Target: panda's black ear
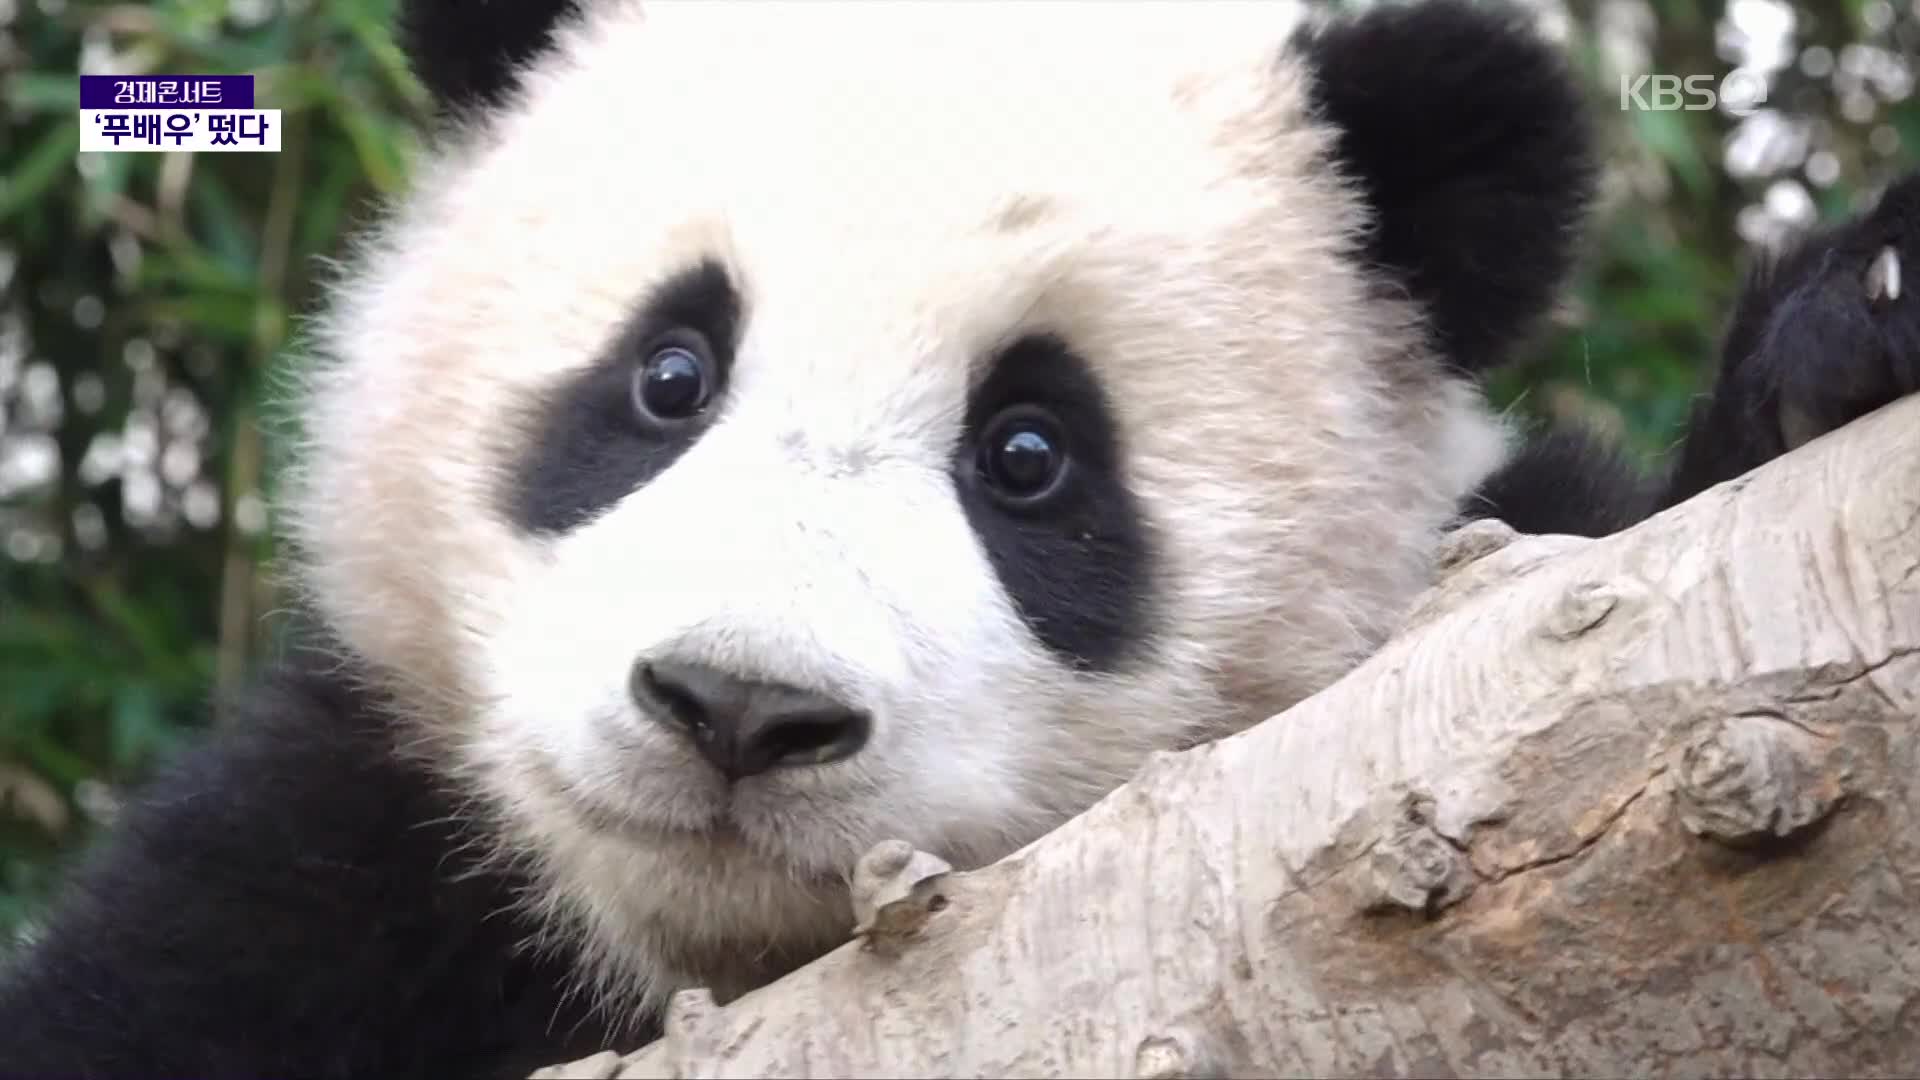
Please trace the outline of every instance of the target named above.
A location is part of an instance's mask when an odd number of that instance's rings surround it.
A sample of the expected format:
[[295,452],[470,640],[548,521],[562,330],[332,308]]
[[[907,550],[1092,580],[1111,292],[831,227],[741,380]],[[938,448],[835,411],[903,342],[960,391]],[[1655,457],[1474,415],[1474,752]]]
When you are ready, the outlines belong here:
[[399,41],[409,57],[413,69],[443,112],[459,112],[497,105],[516,84],[519,66],[549,46],[556,24],[576,14],[584,0],[403,0],[399,18]]
[[1337,131],[1341,166],[1360,183],[1376,215],[1368,254],[1425,306],[1439,351],[1463,370],[1476,371],[1497,363],[1548,309],[1572,268],[1595,183],[1592,133],[1578,81],[1560,50],[1542,38],[1522,12],[1459,0],[1411,0],[1377,7],[1304,30],[1292,45],[1313,67],[1316,109]]

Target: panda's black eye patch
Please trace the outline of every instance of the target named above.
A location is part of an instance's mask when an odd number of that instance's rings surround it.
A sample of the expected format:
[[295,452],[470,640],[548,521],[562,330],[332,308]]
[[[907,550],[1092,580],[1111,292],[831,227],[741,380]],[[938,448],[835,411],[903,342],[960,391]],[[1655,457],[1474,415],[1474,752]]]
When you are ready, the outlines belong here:
[[1118,667],[1133,646],[1148,636],[1152,589],[1148,527],[1125,476],[1122,436],[1103,390],[1089,365],[1056,336],[1033,334],[1000,351],[968,404],[965,437],[955,461],[955,484],[968,517],[1004,589],[1037,640],[1064,663],[1083,670],[1108,671]]
[[740,327],[742,302],[725,267],[709,260],[671,277],[651,292],[593,362],[529,405],[535,410],[524,455],[510,477],[505,502],[511,521],[531,533],[556,534],[581,525],[660,474],[700,438],[725,388]]

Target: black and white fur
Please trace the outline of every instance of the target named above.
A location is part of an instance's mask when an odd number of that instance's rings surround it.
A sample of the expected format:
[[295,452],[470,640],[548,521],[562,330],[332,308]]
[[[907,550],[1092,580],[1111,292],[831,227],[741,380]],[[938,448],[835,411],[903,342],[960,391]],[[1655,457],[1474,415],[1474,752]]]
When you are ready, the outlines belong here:
[[[667,994],[693,984],[738,994],[837,944],[848,934],[845,876],[864,849],[891,836],[976,866],[1029,842],[1125,780],[1148,753],[1237,731],[1321,688],[1378,645],[1426,581],[1435,540],[1462,517],[1496,512],[1523,529],[1605,533],[1780,452],[1752,423],[1813,435],[1912,389],[1911,300],[1867,281],[1854,229],[1789,260],[1745,302],[1720,383],[1667,489],[1561,435],[1515,448],[1471,381],[1527,334],[1571,268],[1594,172],[1578,94],[1559,56],[1514,15],[1450,0],[1387,6],[1329,23],[1276,4],[754,4],[413,0],[405,35],[447,118],[434,154],[333,291],[303,394],[305,441],[288,509],[313,628],[215,737],[148,787],[0,983],[0,1073],[96,1075],[501,1075],[646,1037]],[[1908,227],[1874,236],[1905,256]]]

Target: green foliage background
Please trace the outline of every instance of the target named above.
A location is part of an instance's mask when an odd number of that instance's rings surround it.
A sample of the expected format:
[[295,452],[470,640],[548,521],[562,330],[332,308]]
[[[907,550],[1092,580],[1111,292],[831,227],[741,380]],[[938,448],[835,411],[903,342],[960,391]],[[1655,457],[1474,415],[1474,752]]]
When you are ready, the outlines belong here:
[[[156,0],[151,4],[0,0],[0,943],[42,902],[60,864],[112,820],[116,794],[208,724],[210,696],[244,678],[273,648],[272,446],[261,436],[300,315],[311,310],[322,261],[407,178],[427,104],[388,33],[394,0]],[[1606,428],[1653,460],[1670,444],[1708,365],[1747,250],[1736,223],[1798,191],[1825,215],[1844,212],[1914,159],[1920,116],[1893,66],[1911,75],[1916,16],[1883,0],[1795,0],[1792,62],[1774,79],[1767,106],[1792,123],[1794,150],[1756,172],[1730,174],[1722,152],[1738,120],[1723,111],[1625,111],[1598,32],[1628,12],[1650,23],[1642,71],[1724,74],[1725,5],[1676,2],[1575,3],[1564,14],[1570,44],[1589,73],[1614,172],[1592,246],[1563,318],[1495,388],[1498,399],[1529,415],[1571,417]],[[260,105],[284,110],[281,154],[77,154],[77,74],[82,71],[254,73]]]

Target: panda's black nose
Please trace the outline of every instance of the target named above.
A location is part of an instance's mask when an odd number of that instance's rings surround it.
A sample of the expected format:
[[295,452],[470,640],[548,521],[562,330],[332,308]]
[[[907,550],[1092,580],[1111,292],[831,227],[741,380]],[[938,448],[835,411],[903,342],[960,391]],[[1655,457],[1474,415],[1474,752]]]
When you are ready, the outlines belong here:
[[863,747],[872,729],[869,714],[812,691],[777,683],[749,681],[708,666],[658,659],[636,663],[632,679],[632,692],[649,714],[688,735],[697,749],[731,781],[783,767],[826,764],[850,758]]

